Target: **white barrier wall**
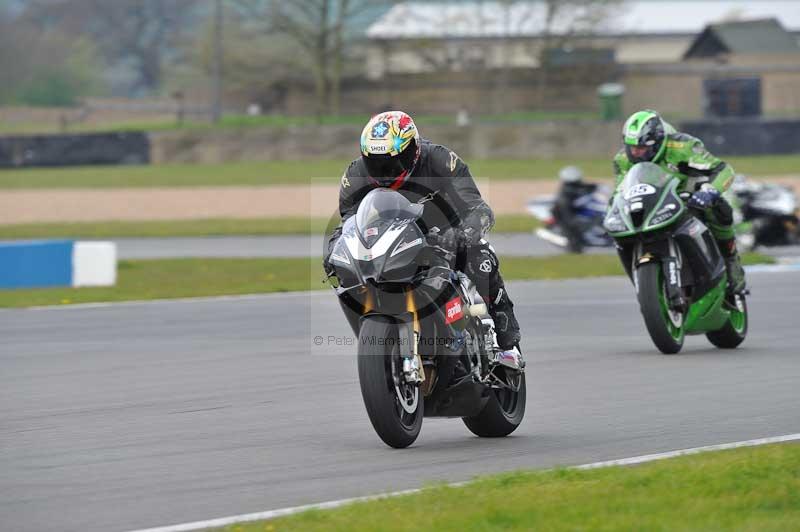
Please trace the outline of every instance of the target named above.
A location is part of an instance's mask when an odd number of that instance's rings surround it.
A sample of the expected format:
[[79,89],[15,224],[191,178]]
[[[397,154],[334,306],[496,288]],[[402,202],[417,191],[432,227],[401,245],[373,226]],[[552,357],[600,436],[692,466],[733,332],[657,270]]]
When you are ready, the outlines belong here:
[[74,242],[72,257],[72,287],[91,286],[112,286],[116,284],[117,267],[117,255],[115,242]]

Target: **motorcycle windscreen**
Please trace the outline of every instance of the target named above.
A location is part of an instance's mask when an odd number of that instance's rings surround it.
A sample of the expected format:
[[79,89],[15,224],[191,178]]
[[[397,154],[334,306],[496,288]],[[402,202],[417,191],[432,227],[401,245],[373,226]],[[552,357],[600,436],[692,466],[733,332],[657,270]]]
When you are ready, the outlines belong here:
[[625,176],[621,186],[625,199],[630,199],[637,195],[637,191],[649,190],[647,186],[660,189],[664,187],[674,176],[666,171],[656,164],[647,162],[635,164]]
[[675,177],[654,163],[645,162],[634,165],[624,178],[613,205],[613,210],[619,213],[621,219],[630,230],[635,230],[643,228],[643,224],[653,210],[658,206],[662,191]]
[[424,207],[420,204],[412,203],[401,194],[393,190],[385,188],[376,188],[368,193],[361,202],[356,213],[356,224],[358,235],[365,247],[371,248],[384,233],[393,225],[405,220],[413,221],[420,217]]

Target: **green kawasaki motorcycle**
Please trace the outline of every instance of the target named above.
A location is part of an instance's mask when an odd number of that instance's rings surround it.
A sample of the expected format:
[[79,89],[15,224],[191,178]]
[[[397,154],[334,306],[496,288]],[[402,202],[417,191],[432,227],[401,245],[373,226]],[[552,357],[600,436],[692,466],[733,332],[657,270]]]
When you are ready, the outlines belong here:
[[656,346],[662,353],[672,354],[680,352],[686,334],[705,334],[711,343],[720,348],[735,348],[744,341],[749,326],[745,294],[729,294],[727,288],[727,273],[724,260],[710,231],[685,203],[691,193],[679,193],[680,179],[652,163],[640,163],[631,168],[618,189],[604,220],[604,227],[616,243],[619,255],[626,272],[633,282],[647,330]]

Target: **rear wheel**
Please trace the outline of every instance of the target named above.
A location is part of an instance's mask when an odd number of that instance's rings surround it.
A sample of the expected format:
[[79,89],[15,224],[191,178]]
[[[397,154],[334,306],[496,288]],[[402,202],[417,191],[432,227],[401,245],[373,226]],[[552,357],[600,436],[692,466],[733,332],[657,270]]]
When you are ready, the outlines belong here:
[[638,279],[638,296],[640,307],[649,335],[658,349],[665,354],[675,354],[681,350],[684,340],[685,333],[684,326],[684,314],[669,308],[666,293],[666,285],[664,281],[661,264],[657,262],[649,262],[638,267],[635,273]]
[[732,300],[726,300],[725,304],[728,306],[730,313],[729,319],[721,329],[707,333],[706,336],[711,343],[719,348],[730,349],[735,348],[745,340],[748,328],[748,318],[746,300],[744,295],[735,294]]
[[491,396],[481,412],[475,416],[462,418],[468,429],[477,436],[484,437],[504,437],[512,433],[521,423],[524,416],[526,404],[526,387],[525,374],[521,373],[516,377],[518,384],[518,391],[514,391],[508,388],[491,389]]
[[378,436],[388,445],[395,448],[404,448],[412,444],[418,436],[422,425],[424,402],[418,386],[405,383],[402,371],[402,358],[399,351],[398,326],[389,318],[382,316],[372,316],[363,320],[359,331],[358,370],[361,392],[370,421]]

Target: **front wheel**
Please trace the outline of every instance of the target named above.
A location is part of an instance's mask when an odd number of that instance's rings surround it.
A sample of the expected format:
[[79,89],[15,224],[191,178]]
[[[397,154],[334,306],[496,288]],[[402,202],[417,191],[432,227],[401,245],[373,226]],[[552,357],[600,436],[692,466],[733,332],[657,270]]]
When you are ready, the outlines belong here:
[[358,367],[359,380],[362,396],[371,424],[378,435],[387,445],[396,448],[406,448],[417,439],[422,425],[424,402],[418,386],[404,383],[397,325],[390,318],[383,316],[371,316],[364,319],[359,330]]
[[707,333],[706,336],[711,343],[719,348],[728,349],[732,349],[737,347],[745,340],[748,328],[748,316],[746,300],[744,295],[737,294],[733,296],[733,300],[725,303],[729,308],[730,316],[727,322],[721,329]]
[[491,389],[491,396],[481,412],[477,416],[461,418],[471,432],[480,437],[504,437],[514,432],[523,420],[526,404],[526,388],[525,373],[520,373],[517,378],[519,383],[518,390],[514,391],[508,388]]
[[664,354],[676,354],[682,349],[685,334],[684,325],[684,314],[673,310],[669,308],[666,293],[666,284],[663,276],[661,264],[657,262],[649,262],[638,267],[635,273],[638,279],[638,299],[647,330],[656,347]]

